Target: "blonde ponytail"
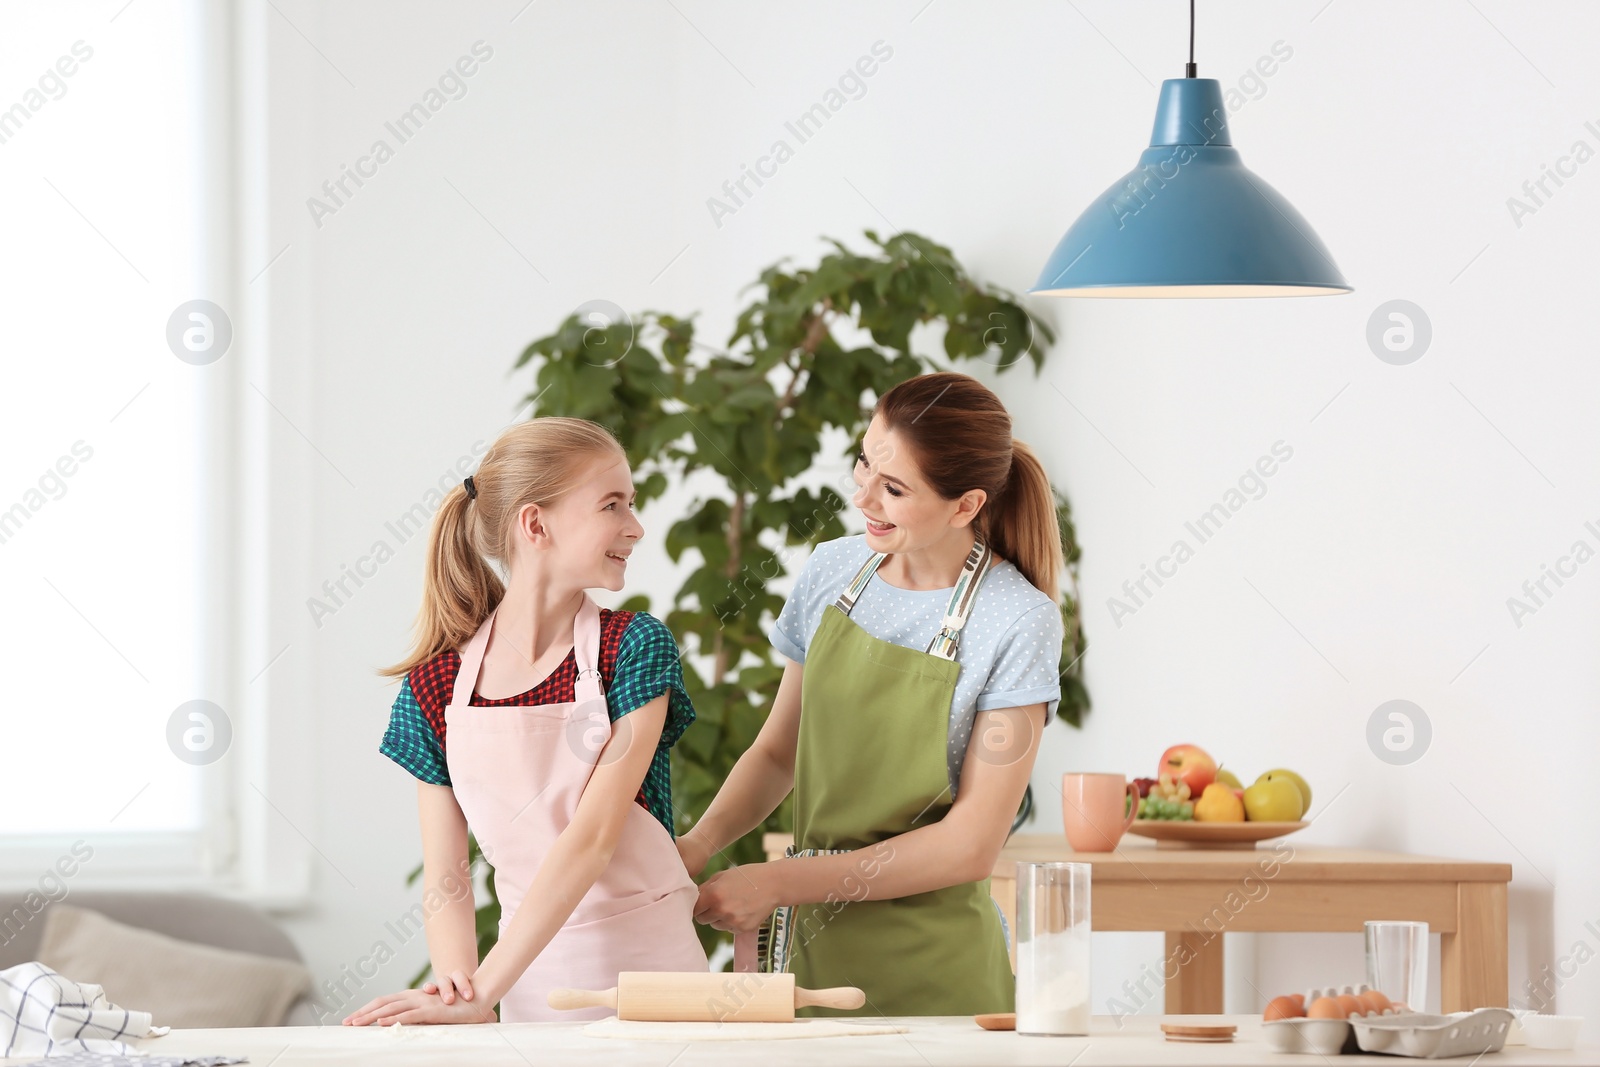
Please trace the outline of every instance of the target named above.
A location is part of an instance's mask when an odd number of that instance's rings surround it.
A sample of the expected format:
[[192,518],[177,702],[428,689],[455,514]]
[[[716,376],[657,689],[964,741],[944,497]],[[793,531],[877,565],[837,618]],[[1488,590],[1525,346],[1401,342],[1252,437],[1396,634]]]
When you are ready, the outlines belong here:
[[576,486],[598,459],[627,460],[621,445],[605,427],[587,420],[552,416],[537,418],[510,427],[489,447],[473,477],[474,496],[459,484],[448,492],[435,515],[429,535],[423,601],[417,617],[413,649],[401,663],[379,670],[385,676],[398,676],[446,651],[459,649],[473,636],[504,596],[504,584],[491,562],[508,569],[517,516],[529,504],[549,506]]

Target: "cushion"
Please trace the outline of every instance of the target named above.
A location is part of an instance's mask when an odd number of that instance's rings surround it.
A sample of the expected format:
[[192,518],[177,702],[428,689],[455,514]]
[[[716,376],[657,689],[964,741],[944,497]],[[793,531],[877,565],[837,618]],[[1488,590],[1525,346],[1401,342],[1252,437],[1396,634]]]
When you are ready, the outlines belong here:
[[101,985],[107,997],[118,1006],[152,1013],[155,1025],[191,1028],[279,1026],[292,1003],[311,986],[312,974],[300,963],[193,943],[116,922],[97,912],[58,902],[47,911],[38,960],[73,981]]

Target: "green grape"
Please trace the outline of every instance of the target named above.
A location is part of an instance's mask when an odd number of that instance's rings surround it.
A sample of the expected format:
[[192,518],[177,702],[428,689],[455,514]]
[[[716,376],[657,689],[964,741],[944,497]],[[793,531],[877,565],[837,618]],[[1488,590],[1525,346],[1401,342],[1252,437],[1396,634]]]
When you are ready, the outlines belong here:
[[1193,816],[1193,803],[1187,800],[1182,802],[1179,808],[1180,818],[1184,820],[1192,820]]

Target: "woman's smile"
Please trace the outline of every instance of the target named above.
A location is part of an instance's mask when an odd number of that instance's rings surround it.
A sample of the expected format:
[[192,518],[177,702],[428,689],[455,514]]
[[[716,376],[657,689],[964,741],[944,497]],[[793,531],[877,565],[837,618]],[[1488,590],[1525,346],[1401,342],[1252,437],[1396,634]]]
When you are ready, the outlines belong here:
[[895,528],[895,524],[875,521],[871,516],[866,516],[867,532],[872,535],[881,536],[885,536]]

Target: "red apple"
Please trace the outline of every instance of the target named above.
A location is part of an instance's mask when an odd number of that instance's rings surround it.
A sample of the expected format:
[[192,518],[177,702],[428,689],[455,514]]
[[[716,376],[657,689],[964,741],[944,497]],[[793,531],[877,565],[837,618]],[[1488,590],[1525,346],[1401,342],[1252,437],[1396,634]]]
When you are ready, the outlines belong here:
[[1171,746],[1162,756],[1158,770],[1158,776],[1164,775],[1174,780],[1188,783],[1191,797],[1198,797],[1216,778],[1218,766],[1211,756],[1199,747],[1191,744]]

